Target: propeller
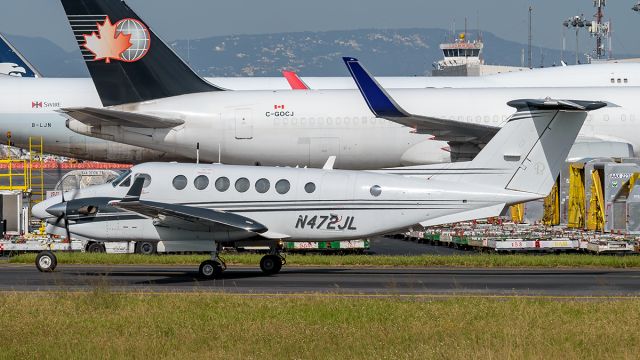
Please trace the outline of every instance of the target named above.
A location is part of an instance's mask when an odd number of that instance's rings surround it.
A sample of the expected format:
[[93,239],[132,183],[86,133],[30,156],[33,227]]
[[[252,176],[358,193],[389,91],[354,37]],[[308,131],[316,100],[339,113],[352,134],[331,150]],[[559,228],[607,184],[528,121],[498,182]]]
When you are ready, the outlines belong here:
[[65,191],[61,191],[62,202],[49,207],[46,211],[55,216],[57,216],[55,221],[53,225],[58,227],[61,221],[64,220],[64,226],[66,234],[66,238],[68,242],[71,242],[71,235],[69,227],[69,223],[67,215],[67,208],[68,202],[65,198]]

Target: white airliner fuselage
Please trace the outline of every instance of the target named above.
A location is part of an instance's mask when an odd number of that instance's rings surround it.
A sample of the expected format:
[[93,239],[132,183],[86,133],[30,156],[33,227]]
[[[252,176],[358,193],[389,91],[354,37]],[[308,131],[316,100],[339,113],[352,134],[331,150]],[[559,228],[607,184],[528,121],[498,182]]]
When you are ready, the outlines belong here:
[[[358,90],[314,90],[310,91],[260,91],[199,93],[113,108],[117,109],[183,119],[185,124],[171,129],[139,129],[116,126],[89,127],[75,120],[69,120],[68,126],[76,132],[138,146],[146,147],[175,156],[186,157],[195,155],[196,144],[200,144],[200,160],[210,162],[220,161],[231,164],[296,165],[321,166],[329,156],[337,156],[336,167],[357,169],[439,162],[440,148],[447,147],[446,143],[426,139],[425,135],[413,134],[410,129],[390,121],[373,117]],[[578,99],[592,98],[594,90],[581,88],[496,88],[492,89],[421,89],[389,90],[389,94],[410,113],[500,127],[513,111],[505,104],[515,98],[532,98],[537,99],[570,97]],[[590,113],[581,133],[581,138],[621,144],[631,144],[635,150],[640,149],[640,133],[636,130],[640,117],[640,105],[635,98],[635,88],[603,88],[598,91],[598,99],[609,102],[610,106]],[[631,155],[625,145],[621,156]],[[587,154],[575,156],[603,156],[608,154]]]
[[[227,163],[319,166],[331,155],[338,155],[337,167],[358,169],[432,163],[447,161],[446,143],[432,141],[423,135],[411,134],[405,127],[373,117],[356,91],[302,91],[300,95],[290,91],[256,91],[240,95],[235,92],[214,93],[212,98],[198,96],[197,104],[183,103],[188,123],[165,134],[148,135],[148,130],[124,134],[122,129],[81,129],[81,123],[72,131],[66,127],[66,119],[54,111],[62,107],[102,107],[91,79],[60,79],[48,78],[32,79],[3,77],[0,81],[0,129],[2,133],[11,132],[13,144],[27,148],[29,137],[44,137],[45,152],[66,156],[92,160],[134,163],[146,161],[195,159],[196,146],[199,142],[203,161],[222,161]],[[442,89],[421,91],[414,96],[398,95],[400,104],[421,114],[498,125],[511,113],[504,103],[516,97],[541,97],[561,95],[576,98],[602,98],[622,106],[622,108],[606,108],[592,113],[581,135],[617,142],[627,142],[637,149],[639,141],[633,126],[640,113],[631,98],[634,81],[640,78],[640,64],[608,64],[541,69],[517,73],[472,78],[380,77],[379,81],[385,88],[472,87],[467,90]],[[289,88],[285,80],[278,78],[210,78],[224,87],[235,89]],[[304,78],[312,88],[356,88],[352,78]],[[492,87],[557,86],[567,84],[575,85],[584,89],[496,89]],[[140,109],[162,109],[163,104],[181,102],[176,99],[164,99],[140,105]],[[416,103],[420,106],[405,105],[404,101]],[[596,90],[589,88],[608,85]]]

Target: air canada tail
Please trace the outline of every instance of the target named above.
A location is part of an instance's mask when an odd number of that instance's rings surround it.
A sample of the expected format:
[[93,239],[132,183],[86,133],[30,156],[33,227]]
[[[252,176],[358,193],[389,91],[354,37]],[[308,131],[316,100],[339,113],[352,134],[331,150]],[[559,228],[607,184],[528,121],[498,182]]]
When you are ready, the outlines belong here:
[[406,175],[421,176],[447,181],[466,182],[528,193],[535,197],[543,197],[548,195],[587,116],[587,112],[604,107],[606,103],[593,101],[543,100],[532,100],[527,99],[512,101],[508,104],[517,110],[508,121],[477,155],[472,161],[439,165],[403,168],[392,172]]
[[21,77],[40,77],[40,75],[37,71],[34,66],[29,63],[11,44],[1,33],[0,35],[0,74]]
[[120,0],[61,0],[70,24],[103,105],[108,106],[139,102],[187,94],[222,90],[201,78],[169,48],[129,6]]

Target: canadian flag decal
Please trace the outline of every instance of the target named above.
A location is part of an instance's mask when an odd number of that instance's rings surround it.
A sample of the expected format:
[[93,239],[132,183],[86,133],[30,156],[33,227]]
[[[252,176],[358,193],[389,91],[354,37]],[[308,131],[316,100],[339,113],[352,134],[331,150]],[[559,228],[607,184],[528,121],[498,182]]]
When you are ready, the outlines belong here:
[[283,109],[281,110],[285,109],[285,105],[274,105],[274,109],[278,110],[279,109]]

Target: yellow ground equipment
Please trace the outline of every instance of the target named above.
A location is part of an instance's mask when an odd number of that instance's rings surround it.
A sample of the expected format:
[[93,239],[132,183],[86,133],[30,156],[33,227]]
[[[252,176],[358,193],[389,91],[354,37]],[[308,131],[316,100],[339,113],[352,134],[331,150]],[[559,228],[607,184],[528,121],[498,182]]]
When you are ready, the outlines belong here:
[[29,137],[29,158],[28,179],[29,189],[31,189],[31,195],[30,204],[31,206],[44,200],[45,199],[44,178],[43,139],[42,137]]
[[522,204],[513,205],[510,207],[511,219],[513,223],[515,223],[519,224],[524,222],[525,203],[520,203]]
[[601,170],[594,170],[591,174],[592,179],[590,200],[588,205],[589,209],[587,213],[587,217],[586,222],[588,230],[597,231],[603,231],[604,229],[605,214],[604,203],[604,195],[602,187]]
[[557,179],[550,193],[544,200],[544,206],[543,223],[548,226],[554,226],[560,224],[560,207],[559,184]]
[[569,192],[567,210],[567,226],[570,228],[583,229],[585,226],[585,189],[584,168],[583,164],[571,164],[569,167]]

